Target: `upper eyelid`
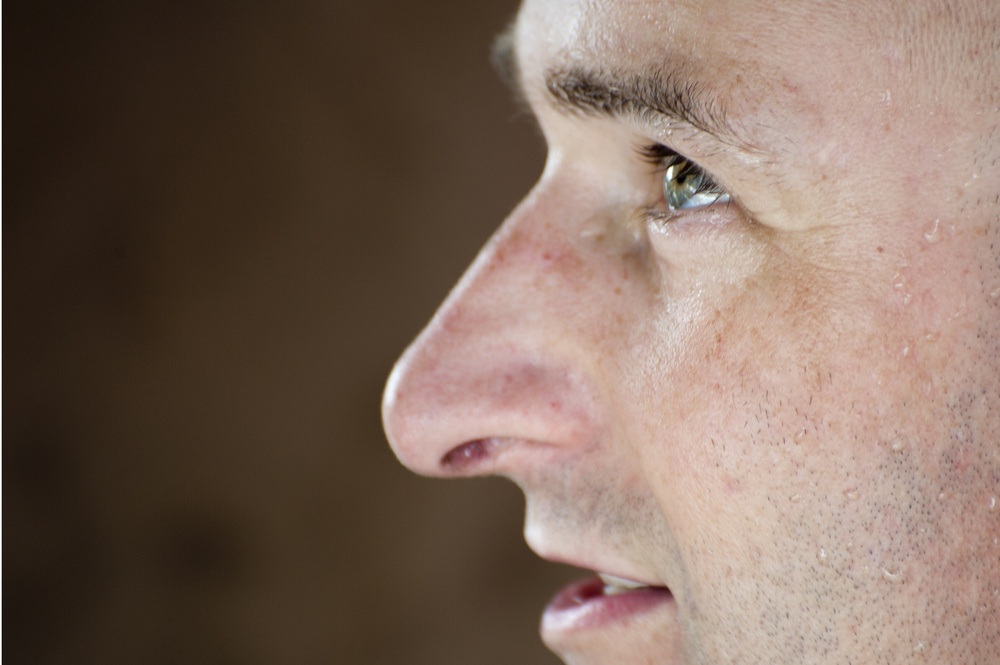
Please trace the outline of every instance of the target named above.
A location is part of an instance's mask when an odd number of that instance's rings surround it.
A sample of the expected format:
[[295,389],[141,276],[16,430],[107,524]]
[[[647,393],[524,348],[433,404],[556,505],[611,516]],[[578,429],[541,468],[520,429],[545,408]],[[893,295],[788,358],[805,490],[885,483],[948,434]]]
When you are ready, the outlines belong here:
[[638,154],[646,161],[655,166],[658,170],[666,168],[667,164],[667,160],[682,159],[695,168],[702,172],[710,184],[721,189],[725,190],[712,173],[706,169],[698,162],[661,143],[655,142],[640,145],[636,147]]
[[660,143],[649,143],[637,146],[637,151],[643,159],[655,165],[661,165],[666,158],[684,157],[674,150]]

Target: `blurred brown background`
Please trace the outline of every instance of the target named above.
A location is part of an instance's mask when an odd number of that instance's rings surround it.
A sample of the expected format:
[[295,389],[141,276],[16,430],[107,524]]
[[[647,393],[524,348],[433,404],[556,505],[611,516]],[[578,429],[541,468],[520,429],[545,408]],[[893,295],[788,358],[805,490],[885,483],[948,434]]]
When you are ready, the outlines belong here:
[[570,573],[535,558],[521,541],[522,499],[514,487],[500,480],[448,483],[417,478],[398,465],[380,432],[381,387],[394,359],[422,326],[480,246],[541,171],[543,146],[488,66],[489,44],[517,10],[515,0],[295,1],[277,3],[30,2],[4,7],[3,405],[3,651],[12,663],[217,663],[221,664],[404,663],[555,663],[536,637],[540,609]]

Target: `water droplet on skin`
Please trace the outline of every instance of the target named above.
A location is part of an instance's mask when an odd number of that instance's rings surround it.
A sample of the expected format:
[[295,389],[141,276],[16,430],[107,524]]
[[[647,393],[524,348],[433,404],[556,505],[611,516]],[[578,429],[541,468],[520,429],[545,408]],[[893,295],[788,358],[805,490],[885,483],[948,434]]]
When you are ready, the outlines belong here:
[[817,558],[820,563],[824,564],[828,563],[828,553],[824,548],[820,548],[817,552]]
[[915,644],[913,648],[913,652],[918,654],[922,654],[926,651],[926,646],[924,642],[920,641]]
[[806,436],[807,432],[807,428],[803,427],[795,436],[794,438],[796,443],[800,441]]
[[852,488],[845,490],[844,495],[848,500],[856,500],[860,497],[858,492],[855,488]]
[[790,497],[790,501],[793,503],[797,503],[801,500],[799,499],[801,498],[799,494],[794,494]]
[[895,452],[899,452],[904,449],[905,445],[901,440],[896,440],[891,443],[891,450]]
[[997,500],[996,496],[991,496],[989,502],[989,509],[992,511],[996,509],[997,504]]
[[945,499],[946,495],[945,492],[940,492],[938,496],[938,499],[941,500]]
[[905,357],[910,356],[912,344],[908,341],[904,343],[901,352],[902,356]]
[[583,225],[579,232],[581,238],[585,240],[591,239],[598,240],[602,240],[608,229],[607,224],[602,220],[597,218],[593,218]]
[[882,567],[882,576],[884,580],[893,583],[900,583],[903,579],[902,569],[893,569]]
[[939,218],[925,224],[923,234],[924,238],[928,244],[935,244],[941,239],[940,226],[940,222]]
[[999,286],[995,288],[989,293],[990,297],[996,299],[996,298],[1000,298],[1000,286]]
[[902,270],[894,272],[893,279],[893,287],[897,290],[901,290],[905,287],[906,283],[906,277]]
[[904,305],[908,305],[912,300],[912,294],[910,293],[905,293],[902,298],[902,304]]

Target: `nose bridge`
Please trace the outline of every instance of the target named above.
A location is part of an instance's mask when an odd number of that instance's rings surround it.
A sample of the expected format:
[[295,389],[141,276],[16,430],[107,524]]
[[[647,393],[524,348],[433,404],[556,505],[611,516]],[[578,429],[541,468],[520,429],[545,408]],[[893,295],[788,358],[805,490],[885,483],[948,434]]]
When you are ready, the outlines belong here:
[[573,445],[584,443],[593,436],[597,419],[596,381],[579,352],[583,343],[573,291],[584,289],[585,259],[548,212],[556,208],[552,195],[536,190],[514,212],[491,239],[430,322],[398,362],[389,379],[383,403],[383,420],[391,445],[403,464],[429,476],[446,473],[441,461],[450,450],[465,443],[484,440],[501,440],[525,446]]

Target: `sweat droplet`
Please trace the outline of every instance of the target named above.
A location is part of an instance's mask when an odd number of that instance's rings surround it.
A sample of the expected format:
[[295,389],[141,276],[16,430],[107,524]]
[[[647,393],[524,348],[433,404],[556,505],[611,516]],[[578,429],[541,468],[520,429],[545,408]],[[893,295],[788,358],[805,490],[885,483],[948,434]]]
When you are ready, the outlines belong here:
[[790,498],[791,502],[795,503],[799,502],[801,498],[799,494],[793,494]]
[[858,491],[853,488],[845,490],[844,495],[847,499],[852,500],[852,501],[858,499],[859,495]]
[[895,452],[901,452],[906,445],[900,440],[894,440],[891,444],[891,450]]
[[1000,286],[999,286],[995,288],[989,293],[990,297],[996,299],[996,298],[1000,298]]
[[820,563],[824,564],[828,563],[828,553],[824,548],[820,548],[817,552],[817,558]]
[[933,244],[938,242],[941,238],[940,229],[940,222],[939,218],[925,224],[923,235],[928,244]]
[[997,504],[997,500],[996,496],[991,496],[989,500],[989,509],[992,511],[996,509]]
[[913,652],[917,654],[922,654],[926,650],[926,646],[924,642],[920,641],[915,644],[913,648]]
[[896,583],[903,581],[903,575],[901,569],[896,569],[882,568],[882,578],[889,582]]

